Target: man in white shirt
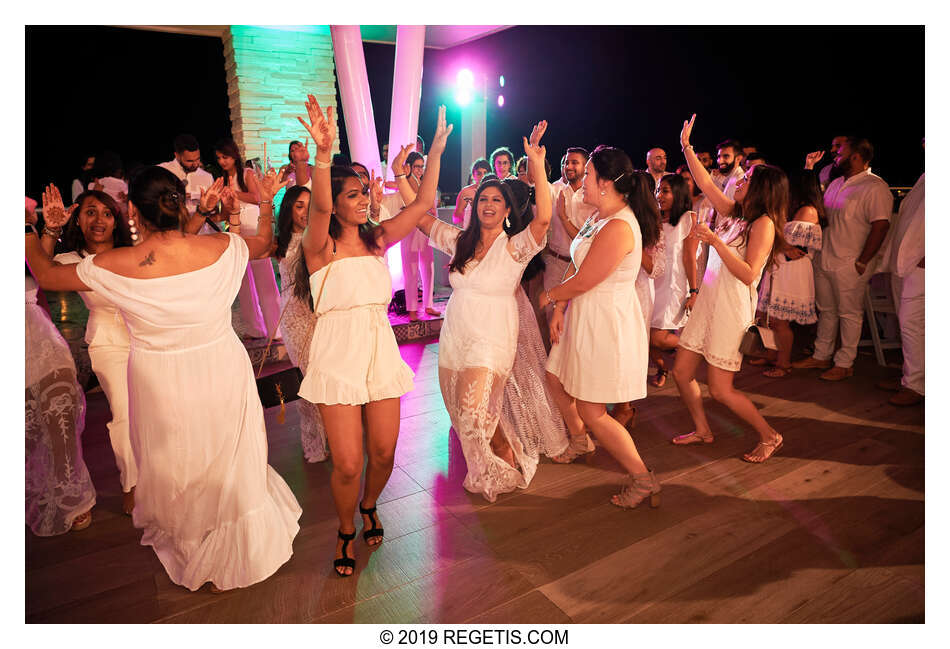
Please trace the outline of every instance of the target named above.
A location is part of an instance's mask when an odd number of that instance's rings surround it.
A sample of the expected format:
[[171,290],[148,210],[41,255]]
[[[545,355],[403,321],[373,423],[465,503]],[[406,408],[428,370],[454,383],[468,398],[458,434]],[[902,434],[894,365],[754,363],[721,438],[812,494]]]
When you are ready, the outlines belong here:
[[[583,202],[582,186],[585,173],[584,169],[589,155],[586,149],[579,147],[569,147],[564,158],[563,173],[566,183],[557,188],[554,198],[554,213],[549,228],[548,244],[544,253],[545,269],[543,279],[544,290],[549,290],[562,282],[571,263],[570,244],[589,216],[593,213],[595,208]],[[545,314],[549,321],[554,312],[550,304],[545,310]]]
[[903,359],[903,374],[900,381],[884,381],[877,384],[880,388],[897,392],[889,401],[892,405],[909,406],[921,403],[924,397],[925,343],[925,326],[924,289],[925,281],[924,258],[925,253],[924,200],[924,174],[922,174],[913,188],[902,200],[889,247],[884,253],[885,270],[891,270],[891,284],[899,319]]
[[647,170],[655,180],[655,186],[659,186],[661,178],[666,174],[667,158],[666,152],[660,148],[656,147],[651,149],[647,152],[646,158]]
[[[158,165],[168,170],[185,183],[186,187],[186,207],[190,215],[194,215],[197,209],[201,194],[201,189],[207,190],[212,184],[214,179],[210,173],[200,168],[200,151],[198,142],[191,134],[180,134],[173,141],[174,153],[173,160]],[[202,228],[202,233],[211,232],[210,228],[205,224]]]
[[738,141],[730,139],[717,144],[717,162],[718,168],[712,171],[710,175],[713,181],[729,198],[733,198],[736,182],[746,175],[740,163],[742,153],[742,149]]
[[829,152],[832,161],[820,169],[818,176],[820,185],[823,191],[827,189],[831,181],[838,177],[832,175],[835,169],[834,161],[841,147],[846,141],[848,137],[839,135],[833,138]]
[[[819,318],[814,355],[792,364],[798,368],[830,368],[820,376],[823,380],[838,381],[853,376],[853,365],[862,328],[866,284],[873,273],[873,262],[887,234],[893,206],[893,198],[886,182],[870,172],[869,165],[873,156],[873,147],[866,139],[849,137],[840,148],[834,164],[841,170],[841,176],[832,181],[824,195],[824,203],[829,225],[823,231],[822,251],[815,258],[814,284]],[[841,348],[834,354],[834,368],[831,359],[840,325]]]

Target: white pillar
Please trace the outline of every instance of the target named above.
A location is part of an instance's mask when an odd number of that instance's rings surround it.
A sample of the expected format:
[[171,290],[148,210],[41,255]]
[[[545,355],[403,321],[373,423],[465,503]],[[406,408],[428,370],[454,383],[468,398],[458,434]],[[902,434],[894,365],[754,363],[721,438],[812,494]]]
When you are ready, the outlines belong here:
[[486,124],[487,102],[487,81],[484,81],[481,92],[474,92],[473,99],[470,105],[462,107],[461,133],[461,186],[466,186],[472,163],[479,157],[486,157],[486,149],[487,131]]
[[351,160],[362,163],[369,169],[375,171],[376,175],[381,175],[381,169],[377,135],[359,25],[330,25],[334,55]]
[[393,180],[392,163],[404,144],[415,143],[418,133],[418,129],[425,37],[425,26],[399,25],[397,30],[392,99],[387,166],[387,179]]

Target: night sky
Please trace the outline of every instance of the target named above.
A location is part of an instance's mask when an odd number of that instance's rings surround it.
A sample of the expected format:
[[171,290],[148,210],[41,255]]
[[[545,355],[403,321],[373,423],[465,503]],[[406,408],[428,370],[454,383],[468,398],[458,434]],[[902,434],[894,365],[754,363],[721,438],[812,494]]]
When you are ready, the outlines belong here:
[[[608,144],[624,148],[642,168],[646,150],[656,145],[668,150],[670,171],[682,162],[677,139],[683,119],[698,112],[693,144],[711,146],[729,136],[757,146],[769,161],[788,169],[801,165],[806,152],[828,146],[833,135],[854,133],[868,137],[876,148],[872,169],[892,185],[911,186],[923,170],[924,102],[924,29],[920,27],[605,27],[521,26],[449,50],[426,50],[420,128],[427,143],[431,140],[438,103],[449,105],[448,118],[460,133],[460,111],[453,98],[456,71],[463,66],[489,76],[488,151],[505,144],[519,155],[521,138],[539,118],[550,122],[545,141],[553,167],[567,146]],[[222,43],[219,39],[102,27],[29,27],[26,31],[26,193],[38,198],[42,185],[52,179],[66,189],[85,149],[116,149],[126,162],[157,163],[171,158],[171,139],[179,132],[191,132],[199,139],[206,162],[213,161],[213,141],[230,134]],[[394,46],[368,43],[364,46],[379,140],[387,141]],[[447,192],[459,188],[459,135],[453,135],[446,153],[440,185]],[[494,103],[499,90],[506,97],[503,109]],[[505,88],[496,86],[499,74],[505,75]],[[340,120],[345,154],[345,129]]]

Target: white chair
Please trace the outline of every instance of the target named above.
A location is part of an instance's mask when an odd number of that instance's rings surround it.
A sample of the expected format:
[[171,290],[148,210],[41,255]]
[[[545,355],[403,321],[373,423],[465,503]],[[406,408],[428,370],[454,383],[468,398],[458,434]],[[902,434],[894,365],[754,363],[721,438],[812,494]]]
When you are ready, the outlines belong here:
[[873,276],[866,286],[865,295],[865,307],[866,319],[871,338],[859,340],[858,346],[873,346],[875,351],[876,359],[880,366],[887,366],[884,350],[895,349],[900,349],[901,345],[897,315],[890,283],[890,273],[880,273]]

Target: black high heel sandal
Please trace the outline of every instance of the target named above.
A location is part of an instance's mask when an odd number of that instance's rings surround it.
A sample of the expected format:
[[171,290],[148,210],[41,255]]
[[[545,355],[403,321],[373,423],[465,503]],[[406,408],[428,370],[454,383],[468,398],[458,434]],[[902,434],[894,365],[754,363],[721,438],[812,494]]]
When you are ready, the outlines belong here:
[[355,539],[356,532],[345,534],[338,530],[338,538],[344,541],[342,549],[342,557],[333,561],[333,565],[335,570],[340,577],[351,577],[353,573],[348,574],[340,571],[340,567],[344,569],[349,568],[355,572],[355,559],[347,556],[347,547],[350,541]]
[[[363,532],[364,541],[372,547],[379,545],[382,541],[382,537],[384,536],[384,528],[378,525],[378,522],[375,515],[377,509],[375,506],[371,508],[365,508],[360,504],[359,509],[360,513],[369,517],[372,524],[371,528]],[[375,544],[370,544],[369,540],[376,537],[380,537],[381,540]]]

